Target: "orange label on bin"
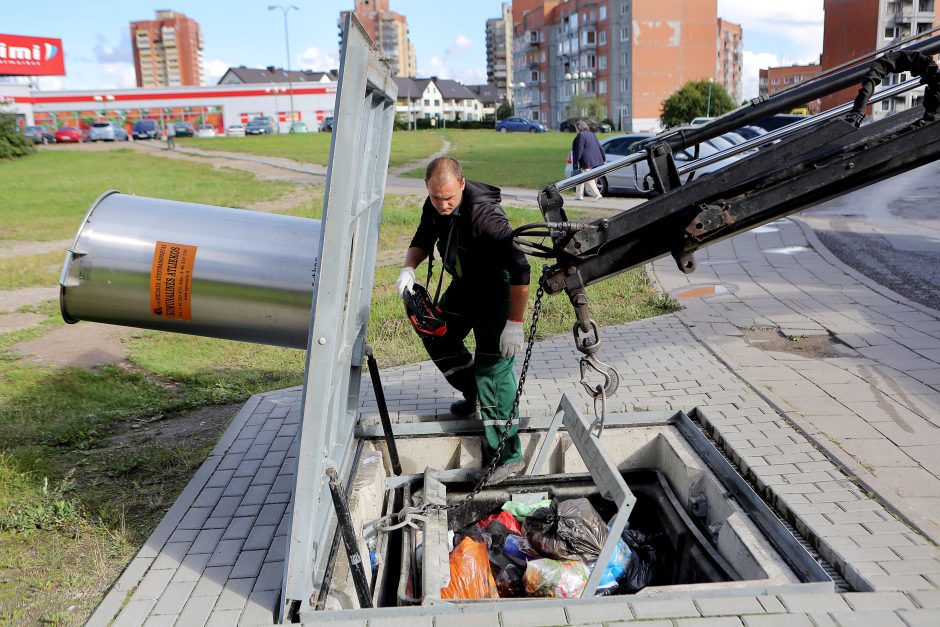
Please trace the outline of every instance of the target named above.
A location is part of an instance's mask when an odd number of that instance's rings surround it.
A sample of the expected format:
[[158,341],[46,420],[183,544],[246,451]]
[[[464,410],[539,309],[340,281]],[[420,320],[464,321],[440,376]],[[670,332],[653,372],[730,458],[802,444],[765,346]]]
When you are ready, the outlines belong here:
[[155,246],[150,283],[150,295],[151,313],[159,317],[191,321],[191,306],[193,270],[197,247],[189,245],[158,241]]

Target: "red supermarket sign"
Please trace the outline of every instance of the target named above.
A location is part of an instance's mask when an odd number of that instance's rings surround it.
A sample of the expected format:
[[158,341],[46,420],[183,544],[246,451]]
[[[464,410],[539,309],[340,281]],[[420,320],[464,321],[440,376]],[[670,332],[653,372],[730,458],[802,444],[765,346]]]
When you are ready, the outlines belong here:
[[65,67],[61,39],[0,34],[0,75],[65,75]]

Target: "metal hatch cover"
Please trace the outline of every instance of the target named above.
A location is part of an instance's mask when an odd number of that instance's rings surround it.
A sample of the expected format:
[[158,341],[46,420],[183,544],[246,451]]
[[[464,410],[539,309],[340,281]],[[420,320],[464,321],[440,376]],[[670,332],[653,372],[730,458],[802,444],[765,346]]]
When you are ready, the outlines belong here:
[[352,12],[348,12],[343,25],[345,34],[340,66],[319,246],[319,266],[315,271],[303,390],[303,400],[284,579],[280,620],[308,606],[316,583],[325,569],[335,519],[325,473],[329,466],[335,467],[342,476],[347,476],[354,456],[354,431],[358,417],[360,379],[374,275],[378,238],[397,93],[388,65]]

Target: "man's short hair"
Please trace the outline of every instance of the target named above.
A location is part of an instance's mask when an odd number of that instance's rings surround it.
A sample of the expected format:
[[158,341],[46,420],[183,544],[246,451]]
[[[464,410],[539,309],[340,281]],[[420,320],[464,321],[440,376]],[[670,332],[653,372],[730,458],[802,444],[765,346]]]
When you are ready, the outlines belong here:
[[578,131],[582,131],[589,130],[589,124],[584,120],[578,120],[576,124],[576,128]]
[[460,163],[453,158],[444,156],[433,160],[427,165],[425,180],[426,182],[432,179],[444,179],[452,175],[457,181],[462,181],[464,177]]

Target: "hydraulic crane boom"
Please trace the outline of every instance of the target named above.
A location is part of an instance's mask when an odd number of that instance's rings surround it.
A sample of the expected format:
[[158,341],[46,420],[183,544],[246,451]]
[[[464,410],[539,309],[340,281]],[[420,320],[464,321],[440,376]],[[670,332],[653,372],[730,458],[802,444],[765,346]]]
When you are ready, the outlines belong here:
[[[929,55],[940,49],[940,36],[918,44],[785,93],[783,98],[756,101],[701,127],[664,133],[647,144],[645,152],[548,186],[539,193],[539,206],[545,221],[516,229],[516,244],[527,253],[555,260],[545,268],[539,284],[548,294],[566,291],[577,314],[574,332],[578,349],[592,359],[601,342],[597,328],[590,315],[586,286],[664,256],[672,254],[683,273],[695,271],[694,251],[733,235],[930,162],[940,159],[940,125],[936,122],[940,101],[940,74]],[[854,83],[863,85],[855,102],[807,120],[781,132],[753,139],[734,152],[765,142],[763,149],[717,171],[683,182],[681,174],[727,157],[733,149],[677,169],[672,153],[807,101],[841,90]],[[645,159],[648,163],[654,198],[620,214],[589,223],[569,223],[560,192],[576,184]],[[926,83],[923,105],[861,127],[871,93],[886,74],[907,71],[921,77],[875,95],[875,101]],[[616,375],[612,372],[605,385],[607,395],[616,388]],[[525,236],[550,237],[552,246],[527,240]]]

